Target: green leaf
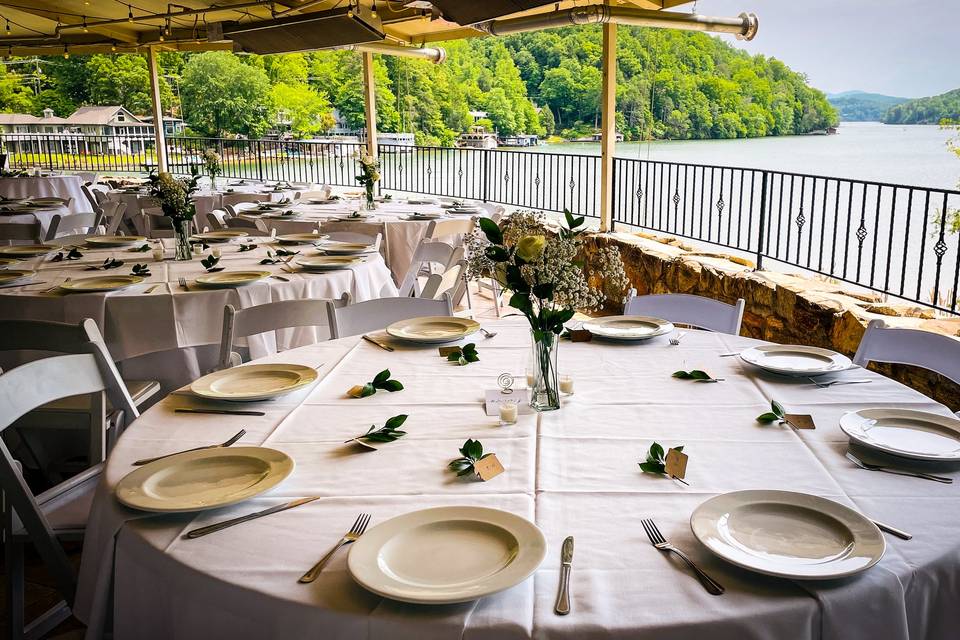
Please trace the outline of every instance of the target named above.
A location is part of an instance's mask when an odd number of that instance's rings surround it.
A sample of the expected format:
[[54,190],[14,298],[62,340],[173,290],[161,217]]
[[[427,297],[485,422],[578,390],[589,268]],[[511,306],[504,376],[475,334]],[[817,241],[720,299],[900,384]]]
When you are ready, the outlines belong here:
[[367,397],[375,394],[376,390],[374,386],[369,383],[363,384],[363,389],[361,393],[360,397]]
[[385,428],[393,430],[399,427],[404,424],[408,417],[408,414],[401,414],[392,417],[385,422]]
[[390,372],[388,368],[376,374],[372,382],[375,386],[386,381],[390,378]]
[[680,445],[680,446],[673,447],[673,449],[679,452],[682,452],[684,448],[684,445]]
[[468,360],[465,357],[461,356],[457,359],[459,366],[464,366],[468,364]]
[[453,351],[447,355],[447,360],[451,362],[458,361],[461,355],[461,353],[458,349],[457,351]]
[[757,421],[763,423],[771,423],[780,419],[780,416],[774,413],[764,413],[756,418]]
[[379,387],[389,392],[394,392],[399,391],[404,389],[403,385],[400,381],[396,380],[388,380]]
[[472,464],[471,463],[468,467],[458,472],[456,476],[461,477],[475,473],[474,468]]
[[777,417],[783,418],[786,412],[783,407],[780,403],[776,401],[771,401],[771,407],[773,412]]
[[463,356],[466,361],[469,362],[475,362],[479,361],[479,358],[476,352],[470,352],[472,353],[467,353]]
[[701,370],[690,370],[690,376],[694,379],[705,380],[712,379],[712,376]]
[[642,471],[648,473],[664,474],[665,469],[664,464],[647,462],[643,462],[638,464]]
[[554,295],[554,287],[553,283],[536,284],[532,289],[533,295],[540,299],[551,300]]
[[687,371],[680,370],[673,373],[672,377],[683,379],[689,379],[693,376]]
[[512,295],[509,301],[510,306],[517,309],[526,314],[527,313],[532,312],[532,303],[527,293],[523,292],[517,292]]
[[485,248],[485,256],[495,262],[505,262],[509,260],[510,256],[509,251],[502,246],[492,245]]
[[502,232],[498,225],[492,220],[488,218],[481,217],[479,220],[480,227],[489,241],[495,245],[503,245],[503,237]]
[[659,443],[655,442],[651,446],[648,453],[656,460],[662,460],[664,457],[664,449]]

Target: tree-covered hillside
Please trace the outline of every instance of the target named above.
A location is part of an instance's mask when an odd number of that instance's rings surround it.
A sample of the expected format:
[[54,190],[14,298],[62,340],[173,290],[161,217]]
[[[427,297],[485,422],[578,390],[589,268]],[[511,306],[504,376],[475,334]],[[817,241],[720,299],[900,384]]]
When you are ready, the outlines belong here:
[[960,119],[960,89],[956,89],[943,94],[909,101],[891,108],[884,114],[883,122],[887,124],[937,124],[944,120],[956,121]]
[[[450,144],[475,121],[469,111],[484,111],[488,115],[479,123],[502,134],[527,133],[573,136],[593,131],[599,121],[601,30],[596,26],[566,28],[497,38],[482,38],[442,43],[449,55],[443,64],[398,57],[375,56],[379,128],[383,131],[413,131],[419,144]],[[627,27],[620,29],[618,55],[618,130],[628,138],[727,138],[806,133],[836,124],[837,115],[822,93],[808,86],[805,78],[774,59],[749,55],[716,38],[697,33]],[[260,136],[272,129],[284,129],[301,138],[321,134],[334,125],[334,109],[348,128],[361,128],[364,117],[359,53],[347,51],[325,51],[296,54],[257,56],[217,52],[161,54],[163,104],[169,111],[181,115],[195,134]],[[135,55],[41,58],[38,75],[14,75],[32,65],[12,66],[0,80],[0,110],[38,113],[47,107],[64,116],[83,104],[122,104],[140,114],[149,110],[148,77],[144,57]]]
[[889,108],[908,101],[908,98],[897,97],[859,91],[850,91],[837,94],[827,95],[827,99],[839,112],[840,121],[865,121],[880,122]]

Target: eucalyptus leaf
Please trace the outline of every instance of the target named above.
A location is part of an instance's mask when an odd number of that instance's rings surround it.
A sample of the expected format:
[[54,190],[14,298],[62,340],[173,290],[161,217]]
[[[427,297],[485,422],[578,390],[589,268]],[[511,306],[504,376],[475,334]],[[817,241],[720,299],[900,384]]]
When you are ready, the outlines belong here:
[[503,234],[497,223],[488,218],[482,217],[479,220],[479,225],[489,242],[495,245],[503,245]]

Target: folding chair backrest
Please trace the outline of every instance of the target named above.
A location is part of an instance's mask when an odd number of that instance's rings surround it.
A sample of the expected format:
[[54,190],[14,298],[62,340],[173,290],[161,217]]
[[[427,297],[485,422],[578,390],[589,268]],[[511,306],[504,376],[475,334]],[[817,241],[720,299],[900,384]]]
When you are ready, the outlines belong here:
[[658,317],[676,323],[683,324],[703,329],[735,335],[739,335],[745,301],[740,298],[734,306],[709,298],[686,294],[654,294],[656,295],[631,296],[625,305],[624,314]]
[[221,209],[214,209],[206,214],[206,219],[207,223],[212,230],[221,230],[226,228],[226,221],[227,217],[225,211]]
[[106,225],[108,235],[116,235],[123,221],[127,205],[125,202],[117,200],[106,200],[100,204],[96,208],[103,216],[101,223]]
[[461,284],[466,270],[466,261],[461,259],[458,263],[453,265],[446,269],[444,273],[439,273],[431,274],[426,282],[420,295],[421,298],[438,299],[445,295],[448,295],[453,298]]
[[63,215],[59,214],[54,215],[48,228],[46,238],[47,242],[53,240],[59,236],[81,233],[92,233],[96,232],[97,228],[101,223],[103,217],[102,213],[96,212],[94,213],[84,213]]
[[275,230],[276,235],[292,234],[299,233],[315,233],[319,234],[319,224],[316,222],[272,219],[268,221],[264,220],[264,224]]
[[943,375],[956,383],[960,384],[960,340],[944,335],[923,330],[887,327],[882,320],[871,320],[862,338],[853,361],[855,365],[866,366],[871,362],[891,363],[917,366]]
[[237,310],[230,304],[225,306],[218,368],[222,369],[241,364],[241,356],[234,351],[235,339],[288,328],[315,326],[328,326],[329,321],[327,309],[328,301],[338,307],[344,307],[350,303],[351,297],[349,293],[344,293],[340,298],[332,300],[316,299],[278,301]]
[[42,235],[42,228],[38,221],[33,223],[16,223],[0,224],[0,244],[10,241],[23,241],[39,243],[43,241]]
[[422,239],[418,245],[405,275],[399,287],[399,295],[403,297],[419,294],[418,275],[425,264],[438,264],[443,270],[459,261],[463,255],[463,248],[453,246],[444,242]]
[[229,193],[222,196],[222,203],[225,208],[228,205],[236,205],[237,203],[254,202],[268,202],[272,199],[269,194],[250,193]]
[[456,236],[462,237],[470,234],[476,223],[473,217],[466,218],[443,220],[434,220],[430,222],[426,231],[425,238],[432,239],[446,238]]
[[399,297],[381,298],[349,305],[339,308],[328,301],[327,307],[332,338],[338,338],[360,334],[383,329],[394,322],[417,317],[434,316],[449,316],[453,314],[452,302],[449,296],[445,296],[438,300],[419,298],[403,298]]
[[84,195],[95,210],[98,205],[97,200],[92,190],[88,184],[82,184],[81,189]]

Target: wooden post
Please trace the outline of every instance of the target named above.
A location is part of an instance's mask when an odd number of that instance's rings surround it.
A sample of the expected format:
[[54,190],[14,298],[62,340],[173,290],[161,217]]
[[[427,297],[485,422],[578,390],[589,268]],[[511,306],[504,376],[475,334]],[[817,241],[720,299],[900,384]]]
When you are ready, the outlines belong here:
[[365,51],[361,53],[363,70],[363,83],[366,129],[366,143],[369,156],[377,157],[377,120],[373,56],[371,52]]
[[157,54],[155,46],[149,46],[147,59],[150,78],[151,100],[156,151],[157,170],[164,173],[168,170],[167,153],[163,123],[163,117],[160,96],[160,89],[157,65]]
[[613,163],[616,139],[616,79],[617,63],[616,57],[617,39],[617,23],[603,23],[602,61],[601,126],[601,149],[600,172],[601,176],[600,193],[600,232],[606,232],[612,228],[613,188]]

